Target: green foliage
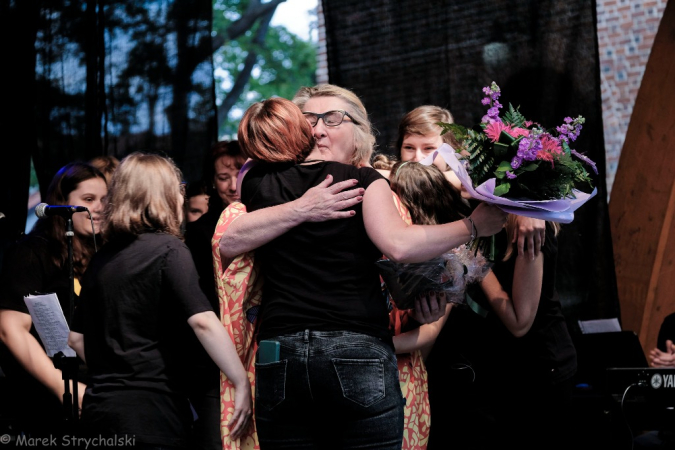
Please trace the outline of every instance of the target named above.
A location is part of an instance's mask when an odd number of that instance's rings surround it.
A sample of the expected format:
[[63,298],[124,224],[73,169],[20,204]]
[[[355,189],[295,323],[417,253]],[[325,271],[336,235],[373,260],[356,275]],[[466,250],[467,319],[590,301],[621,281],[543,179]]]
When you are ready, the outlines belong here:
[[[214,53],[214,66],[216,82],[216,97],[220,103],[227,96],[244,67],[245,60],[250,51],[255,51],[258,56],[250,77],[238,99],[228,113],[226,122],[220,117],[219,136],[236,136],[237,127],[242,114],[250,105],[260,100],[277,96],[290,99],[301,86],[310,86],[315,84],[316,60],[316,47],[313,42],[304,40],[292,33],[282,26],[269,26],[263,45],[256,45],[253,41],[259,25],[257,21],[253,28],[237,39],[229,41]],[[248,5],[248,1],[226,0],[213,0],[213,35],[225,33],[229,25],[239,18]]]
[[468,132],[467,128],[460,125],[454,123],[450,124],[442,122],[436,123],[442,128],[441,135],[443,135],[450,131],[454,135],[458,142],[464,141],[468,136]]
[[525,121],[526,123],[526,118],[519,112],[518,108],[514,108],[512,104],[509,104],[509,108],[507,112],[505,112],[504,117],[504,122],[512,124],[515,127],[524,127]]

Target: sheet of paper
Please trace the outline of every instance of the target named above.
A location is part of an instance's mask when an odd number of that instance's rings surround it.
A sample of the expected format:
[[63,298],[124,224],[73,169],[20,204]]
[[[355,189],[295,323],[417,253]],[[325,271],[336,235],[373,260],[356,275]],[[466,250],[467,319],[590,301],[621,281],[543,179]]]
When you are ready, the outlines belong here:
[[58,299],[55,293],[40,295],[31,295],[24,297],[25,302],[29,311],[32,321],[39,335],[48,356],[52,357],[60,351],[66,356],[72,357],[76,356],[74,350],[69,347],[67,342],[70,331]]
[[600,319],[583,321],[579,320],[578,322],[581,330],[583,334],[603,333],[610,332],[618,332],[622,331],[621,326],[617,318],[611,318],[609,319]]

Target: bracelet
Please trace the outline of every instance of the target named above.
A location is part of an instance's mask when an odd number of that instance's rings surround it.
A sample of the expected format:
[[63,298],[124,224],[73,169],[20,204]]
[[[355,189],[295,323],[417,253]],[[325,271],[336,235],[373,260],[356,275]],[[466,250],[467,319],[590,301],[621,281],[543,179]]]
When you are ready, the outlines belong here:
[[477,236],[477,229],[473,220],[470,216],[467,218],[471,225],[470,240],[466,245],[470,247],[471,247],[475,240]]

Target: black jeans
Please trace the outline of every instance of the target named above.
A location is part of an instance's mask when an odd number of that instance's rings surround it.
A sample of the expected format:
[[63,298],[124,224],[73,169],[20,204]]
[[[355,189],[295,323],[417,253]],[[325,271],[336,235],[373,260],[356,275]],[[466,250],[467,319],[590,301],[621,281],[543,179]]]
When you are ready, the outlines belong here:
[[256,365],[255,409],[258,435],[262,450],[281,449],[363,449],[400,450],[402,444],[404,400],[400,388],[396,358],[392,348],[377,338],[352,332],[316,332],[307,330],[297,334],[280,336],[275,339],[280,342],[280,361]]

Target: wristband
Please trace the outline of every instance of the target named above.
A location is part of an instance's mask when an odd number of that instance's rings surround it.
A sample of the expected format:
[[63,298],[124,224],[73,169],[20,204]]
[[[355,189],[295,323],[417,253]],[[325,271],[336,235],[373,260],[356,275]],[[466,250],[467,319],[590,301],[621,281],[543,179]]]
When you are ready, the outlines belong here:
[[473,220],[470,216],[467,218],[471,225],[470,240],[466,245],[470,247],[474,242],[477,236],[477,229]]

